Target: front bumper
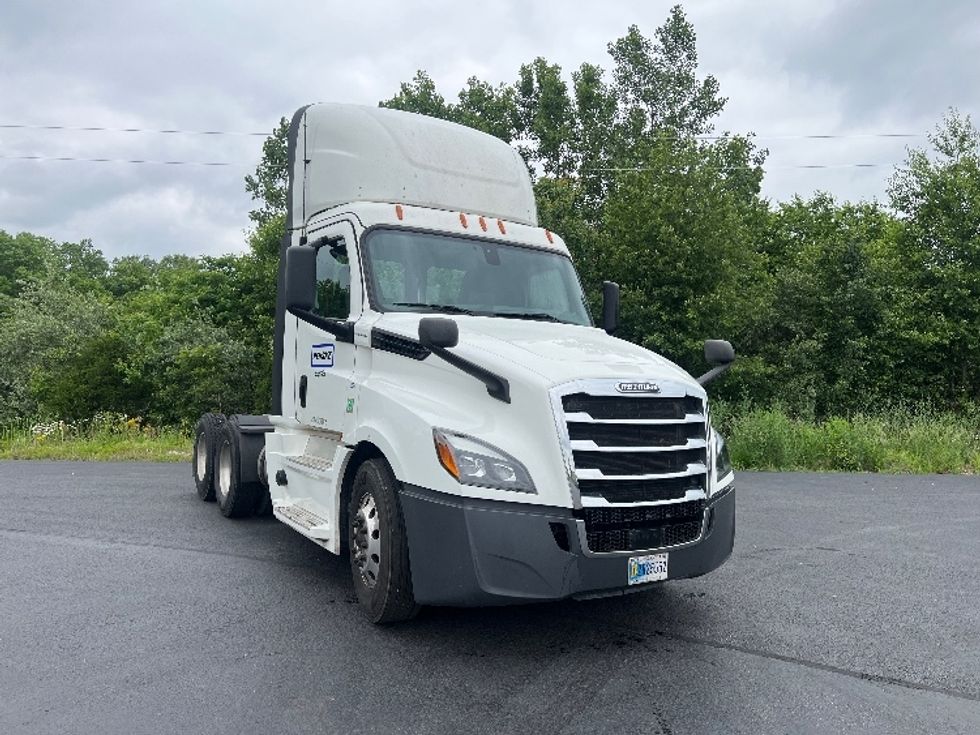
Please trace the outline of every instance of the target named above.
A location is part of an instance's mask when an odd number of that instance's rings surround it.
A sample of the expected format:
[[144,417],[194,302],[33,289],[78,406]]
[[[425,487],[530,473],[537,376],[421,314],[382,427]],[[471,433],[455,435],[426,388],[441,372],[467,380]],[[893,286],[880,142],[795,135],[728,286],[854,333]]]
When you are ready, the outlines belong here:
[[[628,557],[648,553],[643,551],[594,554],[584,548],[573,510],[495,501],[481,501],[452,496],[411,485],[404,485],[400,497],[406,526],[415,599],[419,604],[473,606],[498,605],[618,594],[648,588],[650,584],[628,586],[627,579]],[[735,530],[735,492],[733,488],[707,505],[707,529],[698,543],[669,550],[668,579],[692,578],[716,569],[731,555]],[[564,536],[554,529],[564,526]]]

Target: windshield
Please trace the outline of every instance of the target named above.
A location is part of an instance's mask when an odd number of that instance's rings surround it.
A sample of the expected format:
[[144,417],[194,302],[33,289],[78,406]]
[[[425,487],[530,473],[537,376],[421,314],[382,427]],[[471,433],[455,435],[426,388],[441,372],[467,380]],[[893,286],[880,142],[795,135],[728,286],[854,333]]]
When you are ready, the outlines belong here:
[[570,259],[561,254],[513,245],[452,236],[392,230],[376,230],[365,240],[364,256],[373,305],[381,311],[415,311],[457,313],[561,322],[592,326],[578,279]]

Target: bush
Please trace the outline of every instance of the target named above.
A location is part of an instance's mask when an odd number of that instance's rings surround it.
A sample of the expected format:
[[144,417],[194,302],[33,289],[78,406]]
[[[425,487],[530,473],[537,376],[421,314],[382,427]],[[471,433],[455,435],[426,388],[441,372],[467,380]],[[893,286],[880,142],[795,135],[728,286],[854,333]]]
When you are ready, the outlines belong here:
[[722,406],[715,414],[714,423],[727,436],[733,463],[741,469],[941,473],[956,472],[980,472],[980,417],[975,409],[965,414],[918,414],[900,409],[877,415],[857,415],[851,418],[834,417],[817,423],[792,418],[780,409],[748,409],[743,412],[733,412],[730,406]]

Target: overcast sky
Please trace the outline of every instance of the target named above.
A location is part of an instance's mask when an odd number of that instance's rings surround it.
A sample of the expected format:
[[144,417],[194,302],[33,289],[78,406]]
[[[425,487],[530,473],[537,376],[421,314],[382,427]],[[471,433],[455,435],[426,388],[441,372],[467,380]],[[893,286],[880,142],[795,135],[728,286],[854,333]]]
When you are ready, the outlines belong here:
[[[585,60],[610,68],[605,46],[634,23],[651,36],[673,3],[650,0],[545,0],[302,2],[89,0],[4,0],[0,6],[0,124],[165,128],[188,130],[270,131],[278,119],[311,100],[376,104],[423,67],[449,99],[472,74],[494,83],[514,81],[519,65],[540,55],[570,71]],[[700,0],[683,4],[698,34],[701,72],[715,75],[729,101],[717,129],[755,133],[770,153],[763,193],[775,201],[824,189],[843,199],[883,198],[887,179],[908,145],[923,146],[927,141],[861,137],[881,133],[927,133],[952,105],[980,120],[980,4],[966,0],[926,3],[921,0],[801,1]],[[257,164],[262,137],[0,129],[0,230],[33,232],[68,241],[89,237],[107,254],[223,253],[242,249],[250,204],[242,179]],[[227,162],[228,166],[132,164],[9,160],[22,155]],[[875,168],[799,169],[809,165],[880,164]],[[808,140],[791,137],[808,134],[843,134],[840,140]]]

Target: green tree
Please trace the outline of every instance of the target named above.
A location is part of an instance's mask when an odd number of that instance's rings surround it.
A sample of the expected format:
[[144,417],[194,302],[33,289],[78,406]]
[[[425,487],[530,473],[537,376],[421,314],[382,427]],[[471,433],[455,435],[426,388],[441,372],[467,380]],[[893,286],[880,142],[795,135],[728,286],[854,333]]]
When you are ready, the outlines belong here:
[[93,294],[72,289],[65,279],[54,279],[49,277],[25,288],[18,298],[10,302],[8,310],[0,319],[0,426],[25,418],[37,416],[44,411],[44,395],[37,392],[36,387],[41,376],[74,371],[76,360],[83,346],[111,327],[112,319],[106,305]]
[[[604,209],[602,234],[597,244],[597,270],[621,284],[623,295],[621,336],[663,354],[692,370],[700,365],[703,339],[713,337],[729,338],[747,359],[759,354],[757,340],[769,312],[770,289],[764,259],[754,247],[755,223],[765,215],[765,205],[757,196],[762,174],[760,156],[745,139],[724,139],[708,145],[694,140],[658,139],[639,153],[640,169],[620,173]],[[751,360],[742,360],[742,374],[750,373]],[[748,179],[754,180],[754,195],[744,187]],[[733,159],[740,159],[740,171],[731,171]]]
[[891,179],[889,191],[892,206],[903,218],[905,225],[900,242],[903,256],[914,268],[916,275],[911,287],[925,296],[919,305],[910,360],[920,361],[935,393],[953,402],[980,401],[980,134],[969,119],[952,110],[930,138],[932,157],[925,150],[910,150],[906,162]]
[[0,314],[2,314],[9,299],[15,298],[32,282],[44,277],[51,267],[56,246],[52,240],[24,232],[13,236],[0,229]]
[[774,277],[774,314],[766,352],[771,364],[779,365],[778,392],[771,395],[798,413],[821,416],[873,409],[878,402],[896,396],[893,376],[897,365],[888,347],[895,337],[896,277],[892,255],[896,228],[894,219],[876,203],[839,204],[828,194],[819,194],[808,200],[797,198],[779,207],[771,221],[770,241],[781,256]]
[[264,142],[262,148],[262,156],[254,174],[245,176],[245,189],[260,206],[249,213],[249,218],[258,227],[274,218],[284,216],[287,208],[288,182],[288,148],[287,143],[289,123],[283,116],[272,133]]

